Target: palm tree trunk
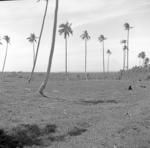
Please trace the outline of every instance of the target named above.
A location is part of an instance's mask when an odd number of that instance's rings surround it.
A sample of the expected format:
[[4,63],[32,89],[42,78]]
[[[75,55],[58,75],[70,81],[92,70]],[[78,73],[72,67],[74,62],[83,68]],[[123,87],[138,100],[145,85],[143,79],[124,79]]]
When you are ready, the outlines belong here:
[[33,65],[34,67],[35,55],[35,45],[33,41]]
[[126,52],[127,51],[123,50],[123,70],[125,70],[126,57]]
[[65,72],[67,80],[68,78],[68,67],[67,62],[68,64],[68,59],[67,46],[67,35],[65,38]]
[[127,71],[129,68],[129,30],[127,30]]
[[104,52],[105,54],[104,47],[104,40],[102,44],[103,44],[103,71],[105,74],[105,57]]
[[110,57],[108,53],[108,57],[107,68],[107,72],[109,72],[109,57]]
[[2,71],[3,74],[4,71],[6,62],[8,50],[8,44],[7,42],[5,55],[3,66]]
[[41,42],[41,38],[43,33],[44,26],[47,13],[48,6],[49,2],[49,0],[46,0],[46,3],[45,10],[43,18],[42,23],[40,34],[38,42],[37,47],[35,58],[32,70],[30,77],[28,81],[30,83],[31,80],[35,69],[37,59],[39,48]]
[[85,38],[85,69],[86,81],[87,79],[87,40]]
[[50,54],[49,59],[48,67],[47,68],[47,72],[44,80],[41,85],[39,89],[39,93],[43,96],[46,97],[43,92],[46,86],[48,81],[51,68],[54,51],[55,45],[56,36],[57,24],[58,10],[59,0],[56,0],[55,12],[53,29],[52,42]]

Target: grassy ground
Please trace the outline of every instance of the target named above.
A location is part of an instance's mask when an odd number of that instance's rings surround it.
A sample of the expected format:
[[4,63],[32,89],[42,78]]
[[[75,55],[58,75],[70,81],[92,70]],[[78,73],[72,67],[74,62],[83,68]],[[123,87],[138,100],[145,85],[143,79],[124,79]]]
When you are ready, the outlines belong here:
[[[3,76],[1,74],[0,95],[0,147],[5,144],[4,148],[28,147],[43,148],[150,148],[150,98],[150,83],[147,81],[130,81],[124,78],[123,80],[119,80],[119,74],[111,74],[103,75],[93,74],[88,76],[90,80],[84,80],[84,74],[74,74],[70,75],[70,80],[66,81],[63,74],[52,75],[50,80],[46,89],[46,93],[50,98],[43,98],[36,92],[43,78],[44,74],[36,74],[31,84],[27,84],[28,74],[20,73],[8,73]],[[129,85],[132,85],[132,90],[128,90]],[[96,76],[96,79],[92,79]]]

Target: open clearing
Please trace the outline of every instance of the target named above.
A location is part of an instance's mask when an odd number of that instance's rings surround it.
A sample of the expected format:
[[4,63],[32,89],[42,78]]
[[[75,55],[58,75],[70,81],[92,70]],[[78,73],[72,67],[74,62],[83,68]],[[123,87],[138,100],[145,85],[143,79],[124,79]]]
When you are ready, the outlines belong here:
[[[37,74],[31,84],[27,84],[27,74],[16,74],[10,73],[1,79],[0,90],[0,126],[4,131],[0,130],[0,142],[10,139],[21,145],[20,147],[51,148],[150,148],[150,82],[140,81],[130,82],[126,80],[75,80],[51,79],[48,84],[46,90],[46,94],[50,97],[44,98],[37,94],[36,91],[41,83],[43,75]],[[129,85],[132,85],[133,90],[128,90]],[[2,147],[2,143],[0,143],[0,147]],[[2,139],[2,136],[6,138]]]

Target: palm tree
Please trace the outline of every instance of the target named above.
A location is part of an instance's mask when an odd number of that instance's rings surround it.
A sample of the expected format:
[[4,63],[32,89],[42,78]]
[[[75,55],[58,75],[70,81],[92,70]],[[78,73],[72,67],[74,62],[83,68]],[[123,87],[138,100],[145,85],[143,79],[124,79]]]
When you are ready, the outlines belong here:
[[33,64],[34,66],[35,54],[35,43],[37,42],[37,38],[39,38],[33,33],[31,33],[29,37],[27,39],[31,44],[32,42],[33,48]]
[[67,70],[68,72],[67,63],[67,40],[70,34],[74,34],[73,33],[71,26],[73,24],[71,24],[67,22],[65,24],[61,24],[59,27],[59,33],[60,35],[64,35],[65,43],[65,72],[67,77]]
[[57,24],[58,10],[59,0],[56,0],[55,12],[54,17],[54,23],[53,28],[52,41],[50,54],[49,59],[48,67],[47,68],[47,72],[44,80],[41,85],[39,89],[39,93],[44,97],[46,97],[43,92],[46,86],[48,81],[51,68],[53,56],[55,46],[56,32],[57,28]]
[[[49,0],[46,0],[45,11],[44,9],[44,14],[42,22],[42,24],[41,28],[38,42],[36,51],[35,58],[32,70],[30,77],[28,81],[30,83],[31,80],[34,72],[37,60],[38,53],[40,45],[43,32],[45,21],[47,13],[48,6],[49,2]],[[41,0],[37,0],[39,1]]]
[[119,43],[124,44],[123,47],[123,70],[125,70],[126,62],[126,53],[127,45],[126,47],[127,40],[121,40],[121,42]]
[[144,66],[147,67],[150,61],[150,60],[147,56],[144,61]]
[[131,27],[129,23],[125,23],[124,26],[125,30],[127,30],[127,71],[129,67],[129,37],[130,29],[134,28],[132,27]]
[[109,64],[110,56],[112,53],[108,48],[107,53],[108,57],[107,66],[107,72],[109,72]]
[[139,53],[138,56],[140,58],[143,60],[143,67],[144,65],[146,55],[144,51],[143,51]]
[[[85,41],[85,74],[87,71],[87,41],[90,40],[91,37],[89,35],[87,30],[86,29],[80,37]],[[87,80],[87,75],[86,78]]]
[[141,59],[141,51],[138,55],[139,61],[139,66],[141,66],[141,61],[140,63]]
[[105,57],[104,52],[105,54],[104,47],[104,42],[107,38],[103,35],[100,35],[98,38],[99,41],[102,42],[103,54],[103,72],[105,72]]
[[5,40],[6,44],[6,49],[4,61],[2,70],[2,74],[4,72],[4,68],[5,68],[6,61],[8,50],[8,46],[10,42],[10,37],[7,35],[6,35],[2,38]]

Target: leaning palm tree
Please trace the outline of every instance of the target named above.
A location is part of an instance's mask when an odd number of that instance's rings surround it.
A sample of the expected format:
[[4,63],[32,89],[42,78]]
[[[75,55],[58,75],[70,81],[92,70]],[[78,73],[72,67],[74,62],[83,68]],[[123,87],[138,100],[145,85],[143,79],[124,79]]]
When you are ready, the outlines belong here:
[[107,53],[108,57],[107,64],[107,72],[109,72],[109,64],[110,56],[112,53],[108,48]]
[[127,30],[127,71],[129,67],[129,37],[130,29],[134,28],[132,27],[131,27],[129,23],[125,23],[124,26],[125,30]]
[[33,64],[34,66],[35,54],[35,43],[37,42],[37,38],[39,38],[33,33],[31,33],[29,37],[26,39],[32,44],[33,48]]
[[39,93],[44,97],[45,97],[47,96],[43,94],[45,93],[43,92],[46,86],[48,81],[51,68],[53,56],[55,46],[56,32],[57,28],[57,24],[58,10],[59,0],[56,0],[56,4],[54,18],[53,32],[52,37],[52,41],[50,54],[49,59],[47,70],[47,72],[44,80],[41,85],[39,89]]
[[2,70],[2,74],[4,71],[6,62],[8,50],[8,46],[10,42],[10,37],[7,35],[6,35],[2,38],[5,40],[6,44],[6,49],[4,61]]
[[[85,74],[87,71],[87,41],[91,39],[91,37],[89,35],[87,30],[86,29],[80,37],[85,41]],[[87,75],[86,78],[87,80]]]
[[123,70],[125,70],[126,64],[126,55],[127,45],[126,47],[127,40],[121,40],[121,42],[119,43],[123,44]]
[[[44,14],[42,22],[42,24],[40,32],[39,39],[37,44],[36,55],[35,53],[35,58],[32,70],[30,77],[28,81],[30,83],[31,80],[34,72],[37,60],[38,53],[40,45],[43,32],[44,28],[45,21],[47,13],[48,6],[49,2],[49,0],[46,0],[45,11],[44,9]],[[37,0],[39,1],[41,0]]]
[[103,35],[100,35],[98,38],[99,41],[102,42],[103,54],[103,72],[105,72],[105,54],[104,56],[105,52],[104,46],[104,42],[107,38]]
[[61,24],[59,27],[59,33],[60,35],[64,35],[65,43],[65,72],[67,77],[67,70],[68,72],[67,63],[67,53],[68,55],[67,50],[67,40],[71,33],[72,35],[73,33],[73,31],[71,27],[72,24],[71,24],[67,22],[65,24]]

